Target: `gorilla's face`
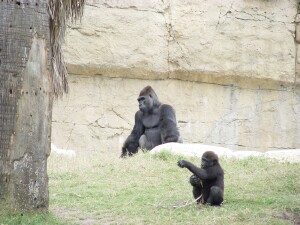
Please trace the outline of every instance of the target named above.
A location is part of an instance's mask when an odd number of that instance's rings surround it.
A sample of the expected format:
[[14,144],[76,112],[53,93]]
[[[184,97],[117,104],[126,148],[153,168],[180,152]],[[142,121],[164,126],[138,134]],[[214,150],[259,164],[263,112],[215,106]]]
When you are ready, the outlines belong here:
[[201,160],[201,168],[203,169],[208,168],[214,165],[215,163],[213,162],[215,161],[205,157],[202,157]]
[[147,96],[141,96],[137,99],[139,103],[139,108],[142,112],[146,113],[144,112],[148,112],[152,109],[153,105],[153,100],[151,96],[151,95]]

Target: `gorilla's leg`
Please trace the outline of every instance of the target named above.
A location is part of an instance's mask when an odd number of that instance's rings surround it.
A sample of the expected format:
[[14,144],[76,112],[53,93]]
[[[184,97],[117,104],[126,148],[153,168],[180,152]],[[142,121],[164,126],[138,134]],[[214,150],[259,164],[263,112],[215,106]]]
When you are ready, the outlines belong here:
[[208,199],[207,198],[207,203],[209,203],[211,205],[215,205],[219,206],[223,201],[223,190],[220,188],[216,186],[212,186],[210,189],[210,193]]
[[194,199],[197,199],[196,203],[197,201],[197,205],[198,204],[202,202],[202,195],[201,197],[202,191],[202,187],[193,187],[193,191],[192,191]]
[[146,135],[142,135],[139,140],[139,147],[143,150],[148,149],[146,150],[151,150],[153,148],[152,143],[148,141]]
[[202,198],[198,198],[202,195],[202,186],[201,179],[198,177],[194,175],[193,174],[190,178],[190,183],[193,187],[193,192],[192,190],[194,198],[197,199],[197,203],[200,203]]
[[151,150],[155,147],[161,144],[160,133],[160,129],[159,127],[155,127],[155,128],[146,129],[144,134],[140,137],[139,142],[139,147],[143,149]]
[[183,143],[183,140],[181,136],[179,136],[177,143]]

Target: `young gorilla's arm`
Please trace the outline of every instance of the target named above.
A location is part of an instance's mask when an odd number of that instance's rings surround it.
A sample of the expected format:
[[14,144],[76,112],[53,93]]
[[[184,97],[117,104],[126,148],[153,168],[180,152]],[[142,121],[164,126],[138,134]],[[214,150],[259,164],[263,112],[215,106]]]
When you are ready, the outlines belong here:
[[194,174],[190,177],[190,181],[189,179],[191,185],[194,187],[202,187],[201,179],[195,175]]
[[143,126],[142,119],[142,113],[139,111],[137,111],[135,115],[135,123],[133,129],[131,133],[127,138],[123,145],[121,157],[125,157],[127,152],[127,150],[129,154],[136,153],[139,146],[139,139],[144,132],[145,131],[145,127]]
[[217,172],[216,174],[215,170],[211,170],[210,168],[204,169],[200,168],[189,162],[184,160],[181,160],[177,162],[178,166],[182,168],[186,168],[191,172],[201,179],[205,180],[212,179],[216,178],[217,176]]

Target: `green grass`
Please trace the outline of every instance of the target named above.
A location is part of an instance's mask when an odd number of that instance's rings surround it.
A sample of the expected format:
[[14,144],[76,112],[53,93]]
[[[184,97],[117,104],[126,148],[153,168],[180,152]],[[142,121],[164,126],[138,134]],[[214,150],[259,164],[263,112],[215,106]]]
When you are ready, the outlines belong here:
[[[75,158],[70,159],[55,155],[49,156],[48,165],[50,200],[49,215],[0,218],[0,224],[164,224],[226,224],[230,225],[235,224],[296,224],[292,220],[300,221],[300,181],[299,176],[300,168],[299,164],[273,162],[263,159],[251,158],[243,160],[222,159],[220,160],[225,172],[225,201],[222,207],[201,206],[194,204],[186,205],[193,200],[190,186],[188,181],[191,174],[188,170],[179,168],[176,162],[183,157],[164,152],[157,155],[152,155],[148,153],[140,153],[131,158],[121,159],[114,153],[85,155],[80,154]],[[185,158],[197,164],[199,159],[195,158]]]
[[55,215],[52,214],[54,213],[49,213],[47,214],[39,214],[15,215],[9,216],[3,217],[5,216],[0,216],[0,225],[13,225],[11,224],[20,225],[30,224],[43,225],[52,225],[57,224],[55,225],[60,225],[67,224]]

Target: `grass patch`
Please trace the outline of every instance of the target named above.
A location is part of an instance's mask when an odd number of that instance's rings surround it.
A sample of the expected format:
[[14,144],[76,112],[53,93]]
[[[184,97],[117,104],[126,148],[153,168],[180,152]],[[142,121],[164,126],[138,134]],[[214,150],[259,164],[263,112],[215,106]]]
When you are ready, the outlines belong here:
[[65,222],[60,219],[55,215],[52,213],[48,213],[46,214],[28,214],[5,216],[0,216],[0,224],[3,225],[14,225],[31,224],[35,224],[52,225],[56,224],[57,225],[62,225],[67,223],[65,220]]
[[140,153],[130,158],[120,159],[117,154],[80,154],[75,158],[69,159],[55,155],[51,155],[48,161],[50,200],[50,213],[43,222],[38,221],[27,223],[26,220],[10,223],[9,218],[0,218],[0,224],[113,224],[226,224],[230,225],[235,224],[296,224],[300,222],[300,191],[299,164],[271,162],[265,159],[250,158],[245,160],[219,159],[225,172],[225,201],[222,207],[200,206],[193,204],[184,207],[180,207],[193,200],[190,186],[188,182],[190,175],[190,171],[177,167],[177,160],[184,158],[198,165],[200,159],[173,155],[165,151],[156,155],[148,153]]

